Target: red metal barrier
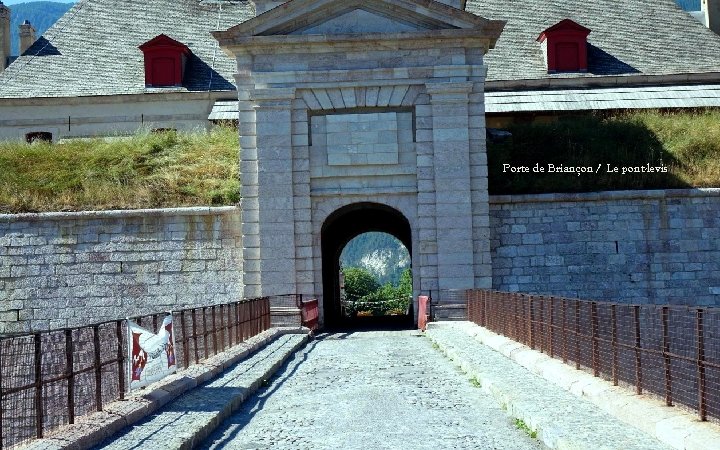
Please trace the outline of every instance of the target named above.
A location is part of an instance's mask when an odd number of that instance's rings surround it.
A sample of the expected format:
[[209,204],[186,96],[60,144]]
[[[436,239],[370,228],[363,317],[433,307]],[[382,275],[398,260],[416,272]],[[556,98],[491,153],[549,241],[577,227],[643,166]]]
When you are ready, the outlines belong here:
[[428,319],[428,308],[429,300],[428,296],[418,296],[418,329],[425,331],[427,325]]
[[319,316],[318,301],[317,299],[312,299],[308,300],[301,300],[301,320],[302,326],[306,327],[313,331],[315,331],[318,327],[318,320]]

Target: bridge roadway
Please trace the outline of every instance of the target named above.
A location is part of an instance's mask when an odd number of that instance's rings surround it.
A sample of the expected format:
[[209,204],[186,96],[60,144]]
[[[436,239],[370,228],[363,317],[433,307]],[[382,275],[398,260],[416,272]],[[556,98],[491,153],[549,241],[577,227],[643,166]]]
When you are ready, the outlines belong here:
[[434,449],[443,448],[466,449],[539,449],[541,444],[516,425],[494,400],[486,395],[433,346],[430,340],[413,331],[374,331],[321,335],[289,360],[264,389],[248,399],[237,412],[222,423],[199,448],[208,449],[288,448],[297,449]]

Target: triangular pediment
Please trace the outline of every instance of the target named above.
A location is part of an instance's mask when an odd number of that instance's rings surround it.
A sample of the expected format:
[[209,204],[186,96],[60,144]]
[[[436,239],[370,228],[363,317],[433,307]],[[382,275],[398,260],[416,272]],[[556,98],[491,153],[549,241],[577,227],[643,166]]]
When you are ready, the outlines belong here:
[[314,34],[323,34],[327,35],[336,34],[382,33],[387,32],[395,33],[400,32],[413,32],[422,30],[437,29],[431,25],[420,23],[409,22],[386,16],[381,13],[360,8],[356,8],[310,26],[296,30],[289,34],[309,35]]
[[221,34],[237,36],[267,36],[309,34],[328,35],[339,34],[388,33],[398,33],[434,30],[483,29],[496,23],[495,22],[432,0],[292,0],[230,29]]

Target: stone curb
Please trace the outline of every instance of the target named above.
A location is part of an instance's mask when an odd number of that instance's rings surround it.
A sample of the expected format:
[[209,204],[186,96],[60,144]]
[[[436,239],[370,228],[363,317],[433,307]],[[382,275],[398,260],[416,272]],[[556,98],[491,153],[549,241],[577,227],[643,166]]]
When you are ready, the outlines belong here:
[[[469,322],[456,322],[452,323],[428,323],[428,336],[450,356],[457,356],[452,349],[445,348],[442,343],[433,339],[432,328],[453,327],[464,332],[481,343],[510,359],[531,372],[579,397],[585,398],[607,413],[657,439],[670,447],[681,450],[716,450],[720,441],[720,427],[706,422],[701,422],[685,411],[667,407],[652,397],[635,394],[622,387],[614,386],[608,382],[576,369],[535,350]],[[551,424],[535,424],[538,428],[538,435],[549,448],[579,448],[563,437],[559,440],[550,436],[553,432]],[[496,399],[508,405],[508,410],[522,409],[522,405],[511,406],[513,394],[509,392],[502,392],[495,386],[491,386],[490,391]],[[468,362],[454,358],[461,368],[479,379],[484,385],[486,381]]]
[[[78,423],[61,427],[46,438],[38,439],[20,447],[24,450],[82,450],[95,446],[113,435],[145,418],[185,393],[220,375],[224,371],[283,335],[292,334],[305,334],[304,339],[281,357],[264,376],[254,382],[249,390],[242,394],[240,399],[228,399],[228,404],[232,403],[236,409],[247,397],[250,393],[255,391],[268,376],[279,368],[290,355],[307,342],[310,331],[305,328],[285,327],[283,328],[272,328],[206,360],[150,385],[144,389],[127,395],[125,400],[108,403],[102,412],[93,413],[78,419]],[[210,431],[200,429],[182,448],[192,448],[192,442],[198,441],[197,436],[208,435]],[[213,421],[212,429],[219,424],[231,411],[226,407]]]

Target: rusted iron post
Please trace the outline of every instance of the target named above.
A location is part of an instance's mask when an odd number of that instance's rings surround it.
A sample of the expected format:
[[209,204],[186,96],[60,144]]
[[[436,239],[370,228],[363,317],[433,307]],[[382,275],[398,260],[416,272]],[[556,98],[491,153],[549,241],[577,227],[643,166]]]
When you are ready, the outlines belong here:
[[224,309],[225,311],[224,305],[221,304],[219,307],[220,311],[220,328],[221,350],[223,351],[226,349],[225,336],[226,329],[224,321]]
[[94,324],[93,329],[94,362],[95,380],[95,398],[97,411],[102,411],[102,375],[101,356],[100,345],[99,326]]
[[427,309],[429,298],[428,296],[418,296],[418,329],[424,331],[426,330],[427,322]]
[[567,328],[567,301],[564,297],[561,301],[562,301],[561,317],[562,325],[561,331],[562,335],[561,334],[562,344],[562,357],[563,363],[567,363],[567,333],[568,335]]
[[546,349],[546,332],[545,327],[546,323],[545,316],[545,297],[539,297],[539,320],[538,327],[540,334],[540,349],[541,353],[544,353]]
[[554,297],[550,297],[549,314],[549,334],[548,332],[549,338],[549,356],[554,359],[554,321],[555,309],[554,307],[555,301]]
[[191,309],[192,327],[192,335],[194,346],[195,365],[199,362],[198,336],[197,331],[197,323],[196,308]]
[[217,310],[214,304],[211,308],[212,331],[213,349],[213,355],[218,354],[218,350],[217,333],[218,332],[217,325]]
[[617,315],[616,310],[617,308],[615,304],[611,304],[611,332],[612,360],[612,375],[613,385],[618,386],[618,354],[617,331]]
[[189,368],[189,340],[188,331],[186,325],[185,310],[181,310],[180,315],[180,325],[182,332],[182,340],[183,356],[185,368]]
[[489,293],[485,292],[481,294],[480,309],[480,325],[483,327],[487,327],[486,306],[486,300]]
[[513,340],[520,341],[520,336],[519,327],[520,319],[518,309],[518,303],[515,298],[511,298],[513,305],[513,311],[514,315],[513,322]]
[[641,347],[640,320],[640,305],[633,305],[633,313],[635,337],[635,344],[634,351],[635,349],[636,383],[636,394],[642,394],[642,370]]
[[592,301],[591,306],[591,318],[592,340],[592,364],[594,376],[598,378],[600,370],[599,351],[598,330],[598,326],[597,303]]
[[663,331],[663,354],[665,378],[665,401],[667,406],[672,406],[672,385],[671,362],[670,351],[669,332],[669,328],[668,324],[669,320],[669,307],[663,307],[661,311]]
[[35,389],[35,395],[34,399],[35,407],[35,416],[36,438],[43,438],[43,431],[44,413],[42,391],[42,340],[40,333],[34,333],[34,361],[35,381],[34,385]]
[[65,375],[67,378],[67,397],[68,419],[68,424],[74,424],[75,415],[74,392],[74,362],[72,329],[67,329],[65,332],[65,354],[66,358],[65,365]]
[[[533,296],[529,296],[528,300],[529,310],[528,332],[529,336],[529,343],[531,348],[535,349],[533,324],[534,320],[533,300]],[[521,297],[522,299],[522,294]]]
[[707,402],[706,379],[705,359],[704,336],[703,309],[698,309],[696,313],[696,339],[698,386],[698,407],[699,417],[701,421],[707,421]]
[[117,353],[118,367],[118,374],[119,396],[120,401],[125,399],[125,382],[126,372],[124,367],[125,363],[122,334],[123,328],[123,321],[119,319],[116,323]]
[[0,450],[4,449],[4,431],[4,419],[3,412],[4,408],[3,393],[3,370],[4,365],[3,350],[3,339],[0,339]]
[[204,351],[203,358],[207,358],[209,354],[209,344],[207,316],[207,307],[200,308],[202,312],[203,326],[203,335]]
[[580,306],[580,302],[574,299],[575,311],[574,338],[575,350],[574,356],[576,369],[579,370],[580,368]]

